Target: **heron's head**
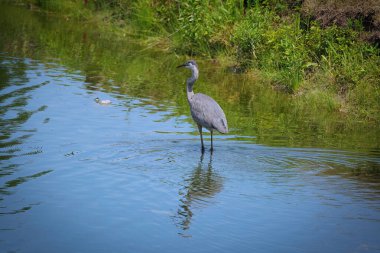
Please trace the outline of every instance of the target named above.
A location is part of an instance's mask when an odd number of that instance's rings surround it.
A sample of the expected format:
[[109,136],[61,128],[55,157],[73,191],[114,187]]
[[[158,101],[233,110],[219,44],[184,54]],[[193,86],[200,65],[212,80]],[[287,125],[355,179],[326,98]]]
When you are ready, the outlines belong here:
[[177,66],[177,68],[184,67],[192,70],[194,69],[198,69],[198,67],[197,63],[193,60],[190,60],[181,65]]

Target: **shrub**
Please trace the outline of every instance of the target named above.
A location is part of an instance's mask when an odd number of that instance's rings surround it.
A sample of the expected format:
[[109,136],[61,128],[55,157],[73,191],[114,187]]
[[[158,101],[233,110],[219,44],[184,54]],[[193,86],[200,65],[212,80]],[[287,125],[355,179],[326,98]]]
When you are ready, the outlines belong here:
[[292,21],[282,21],[268,10],[258,8],[254,8],[242,22],[237,25],[232,40],[237,50],[237,59],[239,63],[243,68],[256,67],[274,73],[273,77],[275,82],[284,86],[292,91],[298,87],[302,79],[308,60],[308,54],[304,42],[304,37],[303,32],[300,28],[300,19],[298,15],[294,15]]
[[266,50],[266,41],[265,34],[270,27],[273,17],[268,11],[259,9],[260,8],[253,8],[247,15],[245,19],[238,23],[235,27],[232,38],[232,42],[236,50],[236,58],[238,62],[242,68],[246,69],[253,66],[256,67],[260,67],[261,61]]

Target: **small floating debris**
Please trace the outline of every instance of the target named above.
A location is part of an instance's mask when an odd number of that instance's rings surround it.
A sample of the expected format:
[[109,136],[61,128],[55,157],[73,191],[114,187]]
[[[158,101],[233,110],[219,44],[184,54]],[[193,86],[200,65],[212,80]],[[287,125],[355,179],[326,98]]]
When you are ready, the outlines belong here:
[[64,155],[65,157],[74,156],[75,155],[74,151],[67,153]]
[[95,97],[95,102],[103,105],[111,104],[111,101],[109,100],[102,100],[97,97],[96,99]]

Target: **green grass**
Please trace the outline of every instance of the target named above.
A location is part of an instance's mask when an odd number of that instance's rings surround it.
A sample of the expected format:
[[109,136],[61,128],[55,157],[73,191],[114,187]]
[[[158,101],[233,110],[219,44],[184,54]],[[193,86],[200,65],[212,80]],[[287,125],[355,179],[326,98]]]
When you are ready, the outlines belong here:
[[317,22],[311,20],[300,12],[301,1],[291,5],[285,0],[263,0],[251,1],[243,15],[243,1],[223,0],[185,0],[181,1],[169,0],[102,0],[92,1],[66,0],[19,0],[51,12],[58,13],[68,18],[90,20],[96,18],[106,29],[118,31],[117,35],[121,36],[131,30],[131,26],[145,37],[145,41],[153,41],[149,47],[161,44],[163,48],[180,54],[205,58],[233,59],[233,64],[245,71],[255,70],[269,83],[280,90],[290,93],[299,105],[304,100],[304,105],[325,107],[331,110],[337,110],[361,119],[380,122],[380,104],[379,100],[380,80],[380,49],[361,41],[358,34],[363,28],[360,20],[352,20],[347,27],[331,26],[323,29]]

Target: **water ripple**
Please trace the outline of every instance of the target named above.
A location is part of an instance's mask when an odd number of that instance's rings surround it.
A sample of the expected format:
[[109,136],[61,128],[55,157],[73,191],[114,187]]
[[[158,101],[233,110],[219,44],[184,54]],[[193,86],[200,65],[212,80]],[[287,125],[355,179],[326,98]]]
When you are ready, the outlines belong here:
[[[376,177],[380,162],[377,151],[366,153],[313,148],[295,148],[260,145],[258,136],[214,135],[215,152],[201,153],[199,136],[188,115],[180,112],[175,105],[150,98],[140,99],[129,95],[105,92],[101,85],[95,85],[77,72],[67,74],[68,69],[54,64],[43,64],[36,61],[18,61],[12,58],[7,64],[32,64],[19,77],[8,80],[7,88],[0,91],[0,96],[11,96],[2,100],[0,148],[0,202],[1,234],[5,241],[19,245],[20,234],[28,241],[40,240],[42,246],[48,241],[55,246],[59,245],[58,238],[65,245],[82,243],[84,235],[102,243],[106,241],[136,251],[155,252],[146,245],[157,245],[158,251],[178,252],[204,248],[206,252],[249,252],[256,249],[261,252],[274,251],[278,252],[335,251],[336,246],[324,246],[313,250],[322,240],[327,245],[334,245],[336,239],[351,247],[366,243],[371,250],[378,245],[376,234],[379,224],[380,200],[379,181]],[[105,107],[93,102],[96,96],[112,99],[112,105]],[[205,143],[209,148],[210,136],[205,133]],[[291,236],[301,243],[295,244],[288,240]],[[87,251],[99,252],[97,247],[89,247]],[[11,243],[5,249],[15,249]],[[10,73],[16,71],[9,65]],[[113,231],[108,236],[103,231]],[[273,138],[280,143],[284,140]],[[175,245],[172,251],[169,245]]]

